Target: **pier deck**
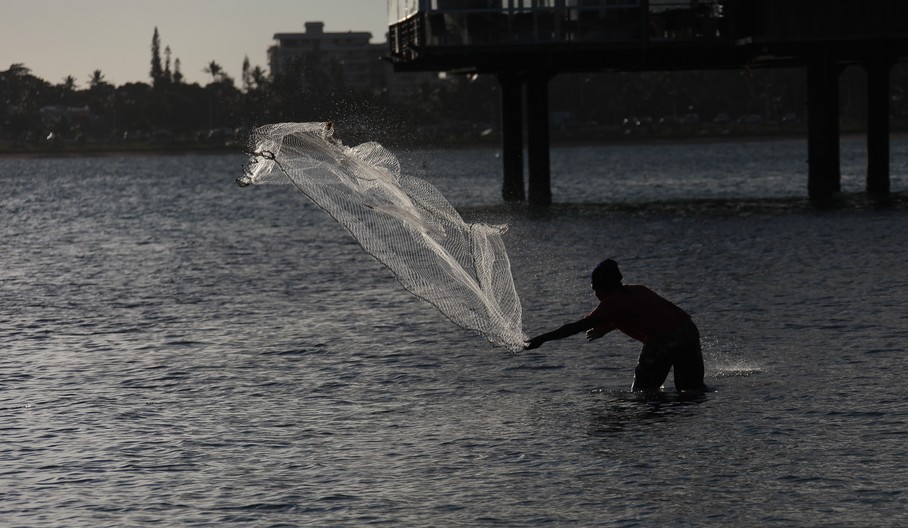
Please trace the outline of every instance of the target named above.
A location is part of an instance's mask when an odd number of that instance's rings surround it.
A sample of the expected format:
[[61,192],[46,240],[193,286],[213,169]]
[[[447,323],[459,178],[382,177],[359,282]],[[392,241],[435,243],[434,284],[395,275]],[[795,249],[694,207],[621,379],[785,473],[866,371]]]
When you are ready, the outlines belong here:
[[[504,168],[503,197],[507,202],[528,200],[535,204],[550,204],[548,80],[557,74],[577,72],[650,71],[786,67],[803,67],[808,81],[808,194],[812,200],[825,201],[840,190],[839,155],[838,77],[845,65],[862,65],[868,77],[868,159],[867,192],[874,194],[889,193],[889,71],[894,64],[908,59],[908,3],[903,0],[617,0],[392,0],[389,4],[389,58],[396,71],[438,71],[497,75],[502,89],[502,156]],[[526,118],[529,181],[525,194],[523,174],[523,114]]]

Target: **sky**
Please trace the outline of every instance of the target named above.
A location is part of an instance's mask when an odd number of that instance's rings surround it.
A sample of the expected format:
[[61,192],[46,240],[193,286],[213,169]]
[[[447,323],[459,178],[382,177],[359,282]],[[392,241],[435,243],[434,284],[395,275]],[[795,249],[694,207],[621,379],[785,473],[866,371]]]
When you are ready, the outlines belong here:
[[305,32],[304,23],[308,21],[324,21],[326,32],[364,31],[372,33],[372,43],[384,42],[387,29],[387,0],[4,0],[0,0],[0,72],[8,69],[11,64],[22,63],[36,76],[54,84],[60,84],[69,74],[75,78],[78,88],[86,88],[92,72],[100,69],[106,81],[117,86],[130,82],[150,82],[151,44],[155,26],[159,30],[162,58],[165,46],[170,46],[173,60],[179,58],[185,82],[207,84],[212,77],[202,70],[214,60],[235,80],[241,77],[243,59],[248,56],[251,66],[260,66],[267,71],[267,48],[273,44],[274,33]]

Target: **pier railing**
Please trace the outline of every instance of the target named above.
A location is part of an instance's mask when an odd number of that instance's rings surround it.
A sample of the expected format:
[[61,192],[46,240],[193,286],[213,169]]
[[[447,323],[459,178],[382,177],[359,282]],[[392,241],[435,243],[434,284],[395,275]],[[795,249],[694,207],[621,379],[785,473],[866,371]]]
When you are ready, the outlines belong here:
[[553,0],[480,0],[476,1],[402,0],[391,6],[392,19],[389,28],[389,38],[392,56],[406,57],[413,47],[519,46],[582,43],[638,43],[654,41],[714,40],[727,38],[727,25],[721,0],[678,1],[642,0],[577,1]]

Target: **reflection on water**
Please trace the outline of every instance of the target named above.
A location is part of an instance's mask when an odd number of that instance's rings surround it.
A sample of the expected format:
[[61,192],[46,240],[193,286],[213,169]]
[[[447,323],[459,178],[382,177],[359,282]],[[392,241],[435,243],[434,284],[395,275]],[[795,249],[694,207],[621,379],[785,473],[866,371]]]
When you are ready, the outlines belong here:
[[[610,204],[614,207],[656,202],[676,203],[668,208],[688,208],[676,202],[693,202],[695,211],[703,201],[726,204],[732,215],[741,200],[745,212],[751,204],[770,203],[782,199],[805,203],[807,183],[807,152],[805,139],[764,142],[672,143],[626,144],[595,146],[557,147],[551,151],[551,174],[553,201],[564,204]],[[501,165],[496,149],[472,149],[467,157],[444,150],[423,150],[397,153],[404,169],[426,178],[440,189],[455,206],[495,205],[501,202]],[[866,146],[862,137],[846,137],[841,140],[841,191],[847,194],[863,193],[866,187]],[[894,136],[890,145],[891,190],[904,193],[908,190],[908,143],[905,136]]]

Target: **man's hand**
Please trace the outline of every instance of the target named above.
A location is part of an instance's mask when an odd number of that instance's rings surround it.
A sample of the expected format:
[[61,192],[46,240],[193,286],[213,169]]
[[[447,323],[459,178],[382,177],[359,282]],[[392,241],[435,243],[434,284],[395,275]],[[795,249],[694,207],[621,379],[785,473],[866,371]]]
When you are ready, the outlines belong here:
[[592,341],[600,338],[604,336],[607,332],[604,330],[593,328],[586,331],[586,337],[588,341]]
[[530,350],[535,349],[542,345],[544,341],[538,337],[534,337],[528,341],[525,345],[525,350]]

